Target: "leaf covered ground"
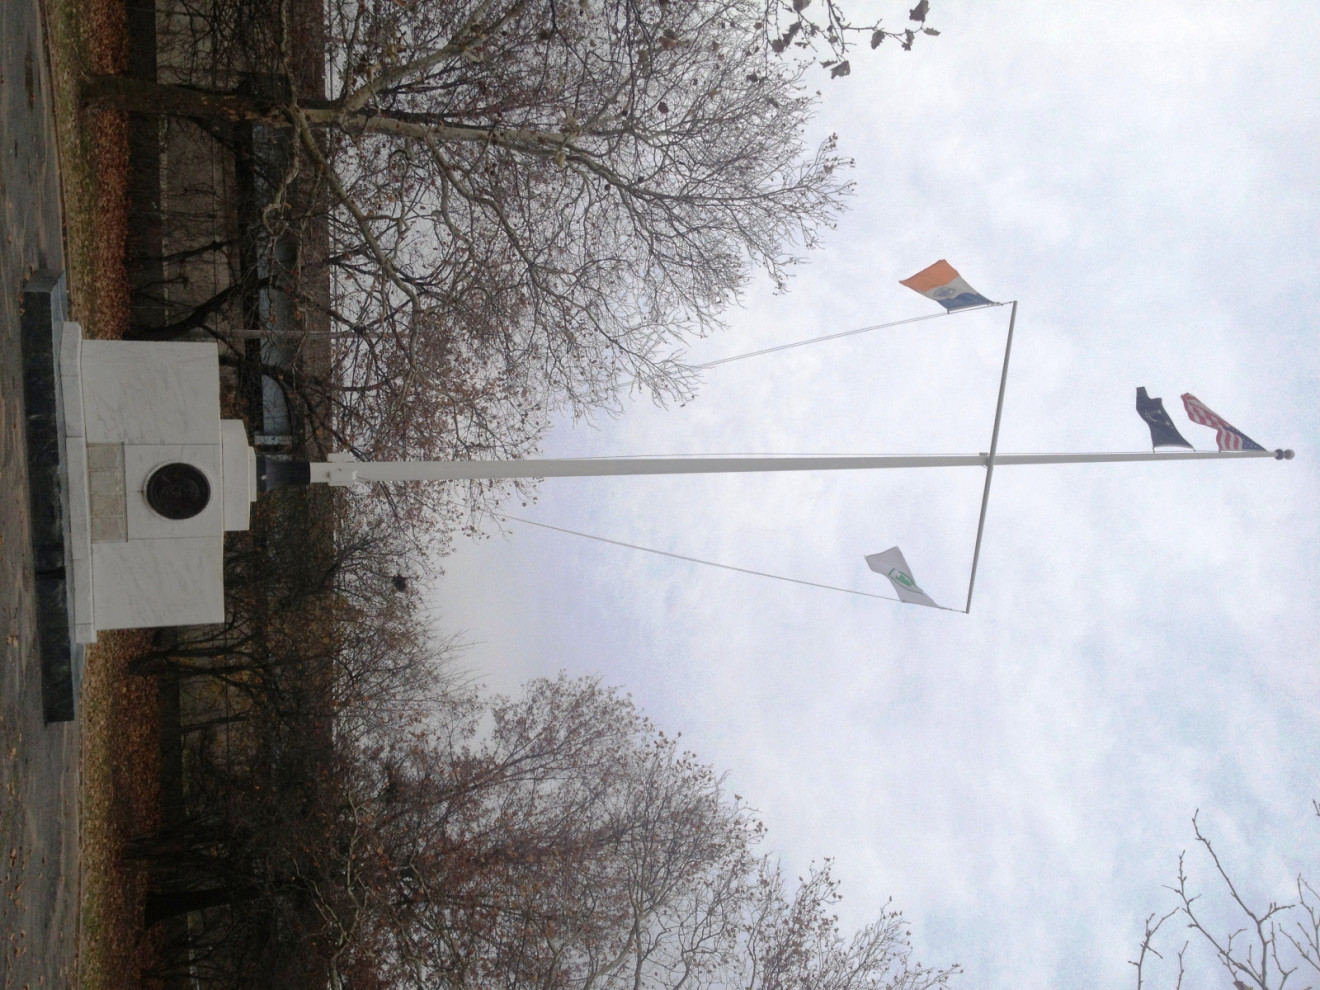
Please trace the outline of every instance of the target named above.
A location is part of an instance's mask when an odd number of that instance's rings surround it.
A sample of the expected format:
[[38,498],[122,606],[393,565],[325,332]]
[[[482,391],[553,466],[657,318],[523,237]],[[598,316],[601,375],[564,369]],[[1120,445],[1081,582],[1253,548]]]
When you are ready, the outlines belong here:
[[[79,714],[81,742],[78,986],[111,990],[141,986],[141,971],[152,961],[152,941],[143,938],[141,919],[146,873],[123,855],[129,839],[154,824],[159,811],[159,723],[155,682],[126,673],[129,662],[151,644],[148,633],[111,631],[87,651]],[[81,113],[78,104],[78,84],[83,73],[123,73],[127,61],[124,0],[46,0],[45,17],[56,117],[64,214],[65,261],[72,317],[82,324],[85,336],[112,339],[123,336],[129,320],[129,292],[126,268],[127,194],[129,175],[126,115],[111,112]]]

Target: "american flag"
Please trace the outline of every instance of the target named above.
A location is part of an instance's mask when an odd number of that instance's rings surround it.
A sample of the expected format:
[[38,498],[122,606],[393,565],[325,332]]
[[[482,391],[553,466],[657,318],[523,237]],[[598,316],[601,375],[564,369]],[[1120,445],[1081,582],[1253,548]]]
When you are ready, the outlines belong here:
[[1249,438],[1207,407],[1191,393],[1184,393],[1181,397],[1188,416],[1192,421],[1215,429],[1218,449],[1234,451],[1249,450],[1263,450],[1264,448]]

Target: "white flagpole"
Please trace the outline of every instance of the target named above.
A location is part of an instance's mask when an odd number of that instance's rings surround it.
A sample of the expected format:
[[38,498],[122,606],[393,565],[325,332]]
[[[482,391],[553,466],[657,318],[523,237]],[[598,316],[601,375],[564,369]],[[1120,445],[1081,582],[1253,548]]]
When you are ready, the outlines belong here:
[[[1270,457],[1280,460],[1293,458],[1292,450],[1256,451],[1201,451],[1183,452],[963,454],[957,455],[861,455],[670,457],[436,461],[363,462],[351,461],[316,462],[305,465],[306,475],[300,478],[289,477],[281,483],[326,483],[339,486],[362,482],[527,479],[558,477],[603,477],[614,476],[784,472],[988,466],[993,455],[995,465],[1061,464],[1244,459]],[[267,463],[295,465],[266,458]]]

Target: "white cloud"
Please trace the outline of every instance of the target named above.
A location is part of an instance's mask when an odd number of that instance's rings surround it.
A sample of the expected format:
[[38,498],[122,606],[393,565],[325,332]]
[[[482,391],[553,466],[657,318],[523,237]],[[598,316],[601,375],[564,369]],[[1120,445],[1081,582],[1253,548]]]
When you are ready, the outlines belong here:
[[[1000,449],[1133,450],[1147,442],[1133,407],[1134,386],[1147,385],[1182,423],[1178,394],[1189,389],[1260,442],[1297,448],[1296,462],[1003,468],[996,472],[973,615],[935,613],[712,570],[525,527],[451,559],[439,595],[445,617],[483,642],[471,659],[500,687],[558,668],[601,672],[716,766],[762,811],[788,864],[836,855],[850,921],[874,915],[891,892],[913,920],[923,959],[964,961],[970,986],[1084,987],[1125,983],[1143,916],[1161,904],[1196,807],[1243,877],[1259,878],[1262,897],[1304,867],[1319,875],[1308,800],[1316,794],[1320,569],[1320,358],[1316,344],[1320,69],[1312,51],[1320,14],[1294,6],[938,4],[931,20],[944,32],[910,52],[857,57],[850,79],[828,86],[822,121],[859,160],[857,204],[787,297],[750,291],[729,335],[692,346],[695,361],[930,311],[896,281],[944,255],[983,293],[1022,300]],[[657,413],[643,403],[620,420],[551,437],[549,455],[721,451],[973,451],[987,449],[1007,310],[997,310],[895,329],[711,370],[702,397],[686,408]],[[783,478],[547,482],[530,518],[694,556],[885,593],[860,558],[897,542],[937,601],[962,603],[979,501],[980,471]],[[1182,432],[1204,450],[1212,434],[1188,422]]]

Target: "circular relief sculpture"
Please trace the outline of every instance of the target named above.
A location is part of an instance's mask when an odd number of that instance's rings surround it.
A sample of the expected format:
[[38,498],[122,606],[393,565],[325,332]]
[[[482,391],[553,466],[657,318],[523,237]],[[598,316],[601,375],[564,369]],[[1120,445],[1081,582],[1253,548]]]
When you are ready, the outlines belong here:
[[152,473],[146,484],[146,498],[151,508],[166,518],[174,520],[183,520],[191,518],[202,512],[209,504],[211,493],[209,481],[203,472],[189,464],[177,462],[162,466]]

